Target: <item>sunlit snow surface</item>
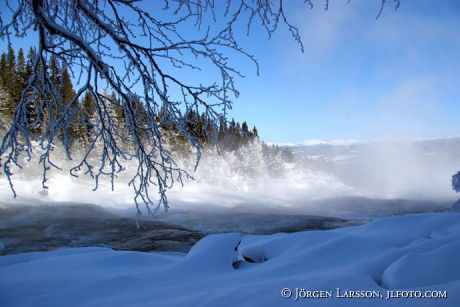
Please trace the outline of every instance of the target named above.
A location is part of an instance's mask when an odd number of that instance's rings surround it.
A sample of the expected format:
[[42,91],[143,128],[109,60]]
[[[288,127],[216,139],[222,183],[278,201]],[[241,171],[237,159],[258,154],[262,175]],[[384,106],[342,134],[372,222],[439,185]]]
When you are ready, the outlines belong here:
[[[195,245],[187,255],[114,251],[106,248],[85,248],[65,249],[49,252],[40,252],[0,257],[0,299],[2,306],[276,306],[307,304],[314,306],[344,304],[351,306],[458,306],[460,299],[460,214],[453,212],[409,215],[377,219],[366,225],[326,231],[315,231],[263,236],[243,236],[233,233],[207,236]],[[426,291],[447,291],[447,298],[394,298],[386,300],[387,290],[404,290],[425,295]],[[382,298],[336,298],[337,287],[343,292],[349,290],[361,291],[370,290],[380,291]],[[304,298],[295,301],[297,287],[310,291],[316,290],[333,291],[333,298]],[[289,298],[282,298],[281,291],[285,288],[291,289],[293,295]],[[243,257],[257,261],[253,263],[245,261]],[[238,260],[238,265],[232,265]]]

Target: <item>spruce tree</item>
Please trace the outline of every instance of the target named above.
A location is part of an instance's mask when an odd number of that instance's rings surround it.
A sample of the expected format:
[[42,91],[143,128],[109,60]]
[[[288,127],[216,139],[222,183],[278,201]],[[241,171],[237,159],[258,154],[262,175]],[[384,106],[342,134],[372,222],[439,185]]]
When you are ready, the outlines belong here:
[[[84,135],[84,120],[82,115],[80,111],[80,106],[77,100],[70,107],[66,115],[64,116],[69,117],[70,126],[68,133],[70,133],[72,143],[76,142],[82,144],[84,141],[85,136]],[[60,93],[62,100],[62,113],[65,110],[71,101],[75,94],[75,92],[72,83],[70,74],[67,68],[63,66],[62,71]]]
[[248,126],[246,121],[244,121],[241,127],[245,137],[247,137],[249,135],[249,131]]
[[6,54],[3,52],[0,57],[0,131],[6,129],[6,127],[10,119],[7,115],[8,107],[8,100],[9,102],[8,95],[6,90],[7,78],[7,61]]
[[6,90],[7,84],[7,67],[8,67],[6,54],[3,52],[0,57],[0,87],[1,89]]
[[16,69],[16,57],[14,49],[10,46],[8,50],[7,59],[6,83],[6,88],[9,93],[14,93]]
[[5,77],[5,82],[6,84],[5,89],[7,97],[6,108],[5,115],[11,120],[13,116],[16,104],[15,97],[15,87],[16,65],[16,58],[14,49],[10,46],[8,49],[7,60],[6,72]]
[[124,125],[124,110],[119,100],[113,91],[112,92],[109,98],[111,102],[113,108],[113,112],[115,121],[115,124],[119,127],[123,127]]
[[207,141],[209,136],[207,132],[207,128],[206,121],[207,123],[206,117],[204,113],[203,113],[199,116],[198,117],[197,127],[198,137],[199,139],[202,144],[206,142]]
[[[28,117],[28,123],[31,129],[34,134],[39,135],[44,131],[44,127],[37,121],[39,116],[41,123],[43,126],[46,116],[46,108],[42,107],[38,115],[35,107],[34,102],[39,105],[44,100],[36,92],[35,97],[31,97],[31,101],[29,103],[27,107]],[[24,75],[24,81],[26,85],[28,79],[32,76],[35,56],[35,51],[32,47],[28,49],[27,59],[25,64]],[[25,94],[29,97],[34,94],[32,88]]]
[[27,56],[26,67],[26,74],[29,78],[32,74],[34,61],[36,53],[35,54],[35,49],[34,49],[31,47],[28,52]]
[[27,80],[26,69],[26,62],[23,50],[20,48],[18,52],[17,61],[17,65],[15,77],[15,97],[14,95],[15,101],[19,101],[20,98],[23,90],[25,88]]
[[85,139],[88,141],[94,131],[94,125],[91,120],[95,117],[95,103],[93,98],[89,91],[86,91],[83,97],[82,104],[82,111],[83,119],[85,126],[85,135],[86,133]]
[[[25,56],[23,51],[21,47],[18,52],[17,59],[16,71],[14,81],[15,85],[14,94],[14,101],[16,102],[20,100],[21,98],[22,93],[26,86],[27,80],[28,78],[26,70],[26,65],[27,67]],[[31,118],[30,113],[31,109],[27,108],[28,112],[29,124],[34,121],[29,119]]]
[[243,136],[241,132],[241,126],[239,122],[237,122],[236,125],[234,139],[234,149],[238,149],[242,146],[243,142]]
[[219,143],[221,143],[223,142],[228,129],[227,128],[227,123],[224,117],[222,116],[220,119],[219,123],[218,138]]
[[242,130],[243,144],[247,144],[251,138],[252,136],[252,135],[249,130],[248,125],[246,121],[244,121],[242,125]]
[[0,135],[3,135],[3,131],[6,130],[7,127],[10,123],[10,119],[11,120],[6,114],[8,101],[8,96],[6,92],[2,86],[0,86]]
[[[59,61],[56,55],[53,54],[46,65],[47,65],[45,73],[49,76],[49,80],[51,81],[51,85],[53,89],[53,94],[57,96],[61,101],[59,105],[55,105],[52,110],[50,105],[50,109],[47,112],[47,120],[50,121],[58,120],[62,114],[63,108],[61,88],[61,82],[62,74],[61,69],[59,65]],[[59,132],[59,136],[63,138],[64,132],[62,129]]]
[[[187,113],[186,115],[185,128],[191,137],[191,140],[196,141],[198,133],[197,132],[198,116],[195,111],[194,111],[190,109]],[[186,137],[184,140],[184,145],[188,143],[188,141]]]
[[59,89],[61,85],[61,78],[62,74],[61,69],[59,65],[59,61],[57,57],[53,54],[50,59],[48,65],[49,73],[51,81],[52,84],[55,89]]
[[65,69],[62,69],[62,84],[60,90],[61,95],[63,100],[63,104],[66,105],[70,102],[71,98],[75,95],[75,91],[74,90],[69,72],[67,68],[63,68]]
[[256,127],[254,125],[252,132],[254,139],[258,140],[259,138],[258,131]]

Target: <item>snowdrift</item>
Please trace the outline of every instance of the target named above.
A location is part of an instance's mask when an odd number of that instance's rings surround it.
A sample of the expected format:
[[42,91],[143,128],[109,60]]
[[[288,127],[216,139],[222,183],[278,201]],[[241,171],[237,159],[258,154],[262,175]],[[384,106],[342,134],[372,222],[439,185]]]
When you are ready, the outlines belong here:
[[236,233],[209,235],[197,243],[188,254],[125,252],[100,247],[65,249],[0,257],[0,301],[3,306],[280,306],[306,304],[313,306],[334,305],[361,306],[460,306],[460,214],[455,212],[418,214],[380,218],[366,225],[326,231],[315,231],[263,236],[242,236]]

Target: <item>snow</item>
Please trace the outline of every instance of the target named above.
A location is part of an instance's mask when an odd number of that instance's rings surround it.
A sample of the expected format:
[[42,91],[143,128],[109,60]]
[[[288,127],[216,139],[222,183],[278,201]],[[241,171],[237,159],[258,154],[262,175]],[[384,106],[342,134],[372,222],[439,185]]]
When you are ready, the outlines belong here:
[[[99,247],[64,249],[47,252],[38,252],[0,257],[0,300],[3,306],[226,306],[273,306],[307,304],[317,306],[343,304],[352,306],[458,306],[460,298],[460,214],[454,212],[417,214],[379,218],[365,225],[326,231],[299,232],[290,234],[281,233],[264,236],[245,236],[235,233],[216,234],[207,236],[197,243],[188,254],[125,252]],[[447,298],[386,298],[388,292],[394,296],[411,293],[425,295],[434,291],[447,291]],[[342,296],[352,291],[379,291],[383,298],[349,298],[337,297],[337,287]],[[304,295],[295,288],[311,291],[331,291],[333,297],[319,298],[300,298],[295,300],[297,292]],[[290,288],[293,297],[287,298],[281,297],[282,288]]]
[[321,145],[340,146],[348,146],[359,143],[363,143],[367,141],[353,139],[335,140],[324,140],[314,139],[310,139],[301,142],[291,143],[277,143],[267,142],[267,145],[275,145],[287,147],[306,146],[317,146]]
[[[408,253],[390,265],[384,272],[382,278],[382,285],[388,288],[408,288],[420,286],[428,286],[432,284],[443,284],[460,280],[460,261],[450,262],[450,259],[460,259],[460,242],[453,242],[434,249],[435,250],[419,253]],[[407,276],[403,280],[399,276]],[[448,267],[446,263],[452,264]]]
[[372,139],[368,140],[360,139],[340,139],[332,140],[310,139],[298,142],[267,142],[268,146],[276,145],[286,147],[309,146],[319,146],[323,145],[330,146],[349,146],[357,144],[396,143],[406,143],[428,142],[432,141],[437,142],[442,141],[446,141],[446,142],[458,140],[460,137],[459,135],[453,135],[451,136],[444,136],[429,138],[423,138],[399,139]]
[[452,206],[450,210],[456,212],[460,212],[460,199],[456,201]]

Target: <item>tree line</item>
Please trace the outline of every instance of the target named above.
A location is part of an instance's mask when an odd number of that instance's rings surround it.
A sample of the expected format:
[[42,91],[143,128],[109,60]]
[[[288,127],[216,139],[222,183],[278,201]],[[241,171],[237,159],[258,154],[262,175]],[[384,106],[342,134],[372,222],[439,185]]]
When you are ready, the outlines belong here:
[[[197,110],[190,110],[184,112],[184,119],[186,135],[178,128],[174,122],[168,120],[166,111],[161,110],[157,117],[158,123],[167,142],[178,152],[187,154],[191,152],[189,144],[190,138],[202,146],[210,146],[218,143],[221,150],[236,150],[259,138],[258,131],[255,125],[251,130],[246,121],[242,123],[234,120],[228,121],[222,118],[218,125]],[[36,54],[34,48],[30,48],[26,55],[21,47],[17,52],[10,46],[7,52],[3,52],[0,56],[0,130],[6,130],[13,119],[15,109],[25,87],[32,74]],[[47,118],[58,118],[62,114],[75,93],[73,85],[71,72],[59,59],[57,55],[53,55],[45,62],[47,67],[39,67],[40,72],[48,77],[50,84],[40,84],[40,86],[48,86],[53,88],[53,93],[59,97],[61,104],[58,108],[48,109],[45,105],[37,111],[34,103],[30,103],[27,107],[27,124],[36,139],[46,131],[48,123]],[[72,144],[79,146],[86,146],[97,137],[97,133],[100,129],[96,114],[97,110],[94,96],[90,92],[86,92],[77,103],[71,105],[73,109],[69,113],[75,113],[75,119],[70,124],[59,131],[59,138],[66,138]],[[111,124],[120,127],[124,127],[124,109],[116,95],[105,90],[103,96],[98,98],[105,99],[109,111]],[[139,130],[142,130],[142,123],[148,119],[147,112],[142,103],[138,102],[134,108],[140,124]],[[28,91],[25,95],[34,95],[33,100],[42,101],[41,91]],[[123,142],[129,143],[128,139],[119,134],[119,139]]]

